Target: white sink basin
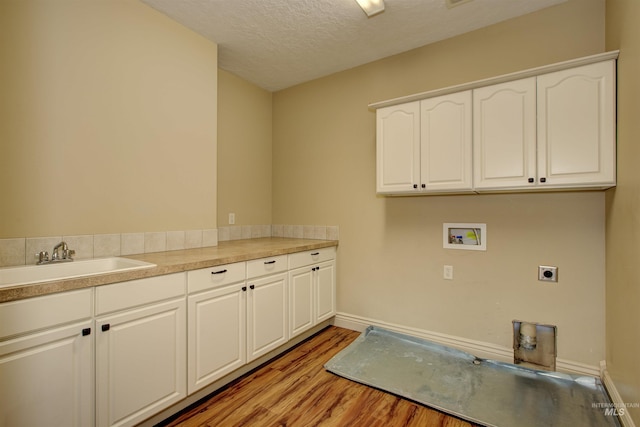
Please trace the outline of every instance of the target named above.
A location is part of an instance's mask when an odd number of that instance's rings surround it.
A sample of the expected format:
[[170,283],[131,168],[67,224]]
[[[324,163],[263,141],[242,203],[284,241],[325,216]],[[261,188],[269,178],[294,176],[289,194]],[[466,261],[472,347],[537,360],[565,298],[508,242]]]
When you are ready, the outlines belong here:
[[108,273],[130,271],[154,267],[157,265],[150,263],[126,258],[114,257],[108,258],[101,258],[68,262],[54,263],[50,264],[0,268],[0,288],[5,287],[49,281],[67,279],[90,276]]

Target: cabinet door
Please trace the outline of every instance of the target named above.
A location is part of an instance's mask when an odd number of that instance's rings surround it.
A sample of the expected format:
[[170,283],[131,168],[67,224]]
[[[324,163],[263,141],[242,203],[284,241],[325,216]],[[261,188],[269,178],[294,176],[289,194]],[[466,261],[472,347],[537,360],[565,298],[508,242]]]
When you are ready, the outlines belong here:
[[420,189],[428,191],[472,190],[472,109],[471,104],[472,96],[471,91],[456,93],[427,99],[420,102],[421,118],[420,124],[421,142],[420,156],[421,160]]
[[321,322],[335,316],[336,312],[336,274],[335,261],[331,261],[320,264],[315,270],[316,280],[316,298],[315,323]]
[[289,274],[290,298],[290,337],[293,337],[310,328],[314,325],[314,286],[315,266],[307,266],[291,271]]
[[244,365],[246,360],[246,286],[243,282],[188,297],[188,393],[190,394]]
[[615,61],[612,60],[538,76],[537,82],[538,136],[538,179],[544,186],[592,186],[598,184],[615,185]]
[[287,312],[288,308],[287,299],[287,272],[254,280],[248,281],[247,308],[247,363],[283,344],[288,340],[288,333]]
[[385,194],[415,192],[420,180],[420,112],[419,101],[382,108],[377,110],[376,114],[377,126],[377,192]]
[[185,298],[174,300],[125,311],[96,320],[96,398],[97,422],[98,426],[127,426],[134,425],[185,397],[186,393],[186,325]]
[[474,173],[474,188],[481,189],[535,186],[537,181],[536,140],[536,79],[534,77],[476,89],[473,91]]
[[93,336],[92,321],[85,322],[32,334],[0,343],[0,426],[12,427],[51,426],[65,427],[72,426],[81,427],[94,425],[94,405]]

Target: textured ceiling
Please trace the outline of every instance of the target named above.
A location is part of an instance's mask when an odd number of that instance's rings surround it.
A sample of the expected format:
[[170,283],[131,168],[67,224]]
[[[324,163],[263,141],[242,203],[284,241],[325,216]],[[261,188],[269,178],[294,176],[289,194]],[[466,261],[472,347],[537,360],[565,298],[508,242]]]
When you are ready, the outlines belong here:
[[149,5],[218,44],[220,67],[268,90],[275,91],[422,46],[560,3],[567,0],[482,0],[460,1],[458,6],[449,8],[446,0],[385,0],[386,11],[368,19],[355,0],[141,0]]

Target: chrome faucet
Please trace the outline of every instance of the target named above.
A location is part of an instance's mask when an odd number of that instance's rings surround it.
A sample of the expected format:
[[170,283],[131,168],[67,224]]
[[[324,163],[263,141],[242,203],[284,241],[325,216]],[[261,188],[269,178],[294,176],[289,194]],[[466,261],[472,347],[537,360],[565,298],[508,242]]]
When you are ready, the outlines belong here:
[[49,256],[48,252],[44,251],[42,251],[34,255],[38,258],[36,265],[40,265],[45,264],[49,262]]
[[[63,241],[54,246],[52,251],[51,258],[51,262],[56,262],[73,261],[72,256],[76,252],[73,250],[69,250],[66,242]],[[58,251],[62,247],[62,256],[60,259],[60,255]]]
[[[45,250],[35,255],[38,259],[37,265],[61,262],[69,262],[73,261],[72,255],[75,255],[75,250],[69,250],[68,246],[66,242],[62,241],[54,246],[52,251],[51,258],[49,258],[49,255]],[[61,256],[58,249],[62,249],[62,254]]]
[[54,246],[51,256],[51,261],[55,261],[60,259],[58,251],[61,247],[63,250],[63,254],[62,259],[64,259],[67,257],[65,256],[68,251],[68,245],[63,241]]

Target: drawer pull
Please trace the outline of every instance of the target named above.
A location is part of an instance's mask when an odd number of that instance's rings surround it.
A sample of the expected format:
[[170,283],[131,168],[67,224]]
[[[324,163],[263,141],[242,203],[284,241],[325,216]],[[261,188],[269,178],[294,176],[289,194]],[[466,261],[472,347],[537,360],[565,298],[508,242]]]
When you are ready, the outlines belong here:
[[265,265],[269,264],[273,264],[276,263],[276,260],[273,260],[269,261],[265,261],[264,263]]
[[320,254],[319,252],[315,252],[310,254],[312,256],[316,256]]
[[101,326],[101,330],[104,332],[109,331],[110,329],[110,324],[104,324]]
[[82,329],[82,336],[86,336],[91,334],[91,328],[86,328]]
[[223,269],[225,270],[215,271],[213,271],[210,273],[215,275],[218,274],[222,274],[227,272],[227,269]]

